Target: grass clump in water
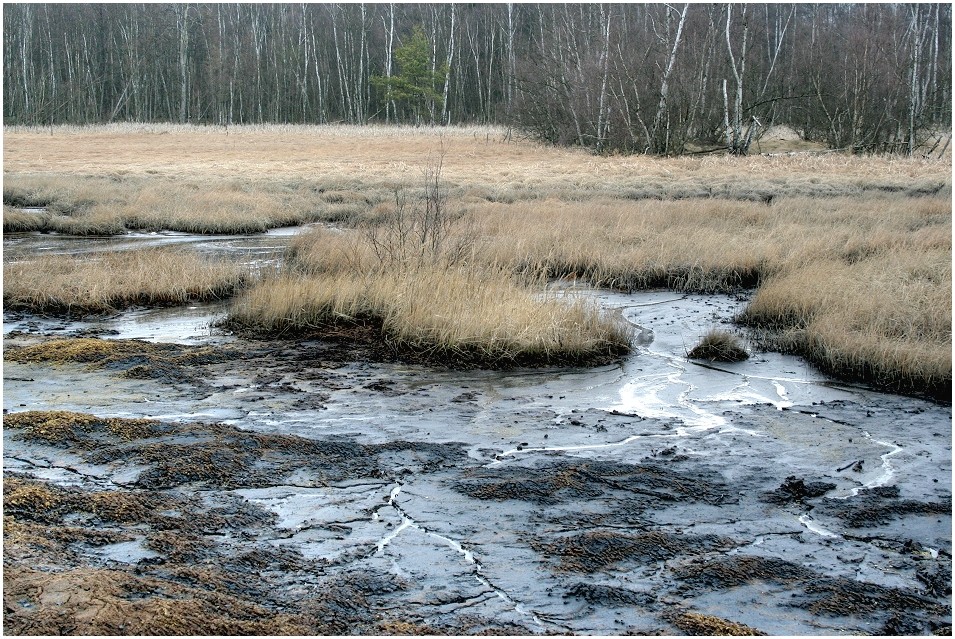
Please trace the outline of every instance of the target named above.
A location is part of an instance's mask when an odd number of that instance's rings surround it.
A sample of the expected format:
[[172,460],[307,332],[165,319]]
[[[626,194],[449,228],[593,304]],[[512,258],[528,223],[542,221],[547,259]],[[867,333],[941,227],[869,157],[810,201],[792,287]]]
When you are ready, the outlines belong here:
[[582,301],[569,302],[546,296],[516,282],[507,272],[420,267],[413,270],[371,273],[344,273],[303,276],[284,274],[265,281],[236,298],[228,324],[232,329],[262,335],[333,335],[374,339],[396,354],[422,360],[456,365],[492,367],[522,365],[583,364],[608,361],[629,351],[630,330],[617,320],[601,313],[595,306]]
[[695,347],[686,354],[689,359],[701,359],[722,362],[740,362],[749,358],[749,354],[746,350],[737,336],[726,330],[715,329],[708,332]]
[[246,274],[243,268],[180,251],[150,250],[106,253],[93,256],[46,256],[33,260],[4,264],[3,302],[6,308],[45,314],[68,315],[84,315],[110,312],[133,306],[172,306],[191,302],[221,299],[231,296],[245,281]]

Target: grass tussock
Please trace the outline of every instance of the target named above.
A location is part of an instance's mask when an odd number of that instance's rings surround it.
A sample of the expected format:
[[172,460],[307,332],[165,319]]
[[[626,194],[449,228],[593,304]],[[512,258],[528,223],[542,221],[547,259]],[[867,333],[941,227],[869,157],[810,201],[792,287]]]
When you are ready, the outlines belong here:
[[699,359],[722,362],[739,362],[748,359],[749,355],[739,338],[729,331],[714,329],[705,334],[698,344],[687,353],[688,359]]
[[763,331],[759,340],[764,347],[801,355],[820,368],[843,378],[862,379],[882,387],[950,399],[952,376],[952,312],[951,251],[942,249],[915,251],[898,249],[878,252],[861,260],[826,260],[799,265],[767,281],[758,291],[738,320]]
[[50,220],[50,215],[44,211],[32,211],[19,209],[4,205],[3,210],[3,233],[18,233],[40,231],[48,228]]
[[246,273],[241,267],[204,258],[188,252],[160,249],[78,256],[44,256],[34,260],[4,264],[3,302],[6,308],[45,314],[77,315],[103,313],[138,305],[153,306],[166,306],[230,297],[246,281]]
[[629,350],[630,334],[621,323],[582,301],[573,302],[543,297],[532,289],[515,283],[508,273],[422,266],[410,271],[355,273],[342,272],[322,275],[282,275],[263,282],[237,298],[228,322],[232,328],[262,334],[337,334],[349,336],[364,329],[396,354],[427,361],[490,367],[521,365],[582,364],[609,360]]
[[520,280],[510,268],[502,268],[475,257],[473,219],[451,208],[440,178],[441,163],[428,167],[423,195],[415,196],[398,191],[393,205],[381,203],[373,212],[377,219],[352,232],[318,228],[291,243],[288,272],[271,278],[241,296],[235,303],[228,323],[238,330],[269,334],[334,333],[375,339],[396,354],[414,359],[457,365],[492,367],[522,365],[587,364],[607,361],[630,350],[631,330],[618,318],[603,314],[596,306],[581,300],[571,301],[544,294],[541,279]]

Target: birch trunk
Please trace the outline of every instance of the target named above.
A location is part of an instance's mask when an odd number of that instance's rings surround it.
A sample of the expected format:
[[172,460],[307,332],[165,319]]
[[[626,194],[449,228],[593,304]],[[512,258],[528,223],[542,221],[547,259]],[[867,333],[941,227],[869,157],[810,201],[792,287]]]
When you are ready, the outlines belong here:
[[450,85],[451,83],[451,73],[454,51],[455,13],[455,4],[450,4],[450,28],[445,75],[445,80],[443,90],[442,115],[441,120],[444,125],[450,124],[450,115],[448,107]]
[[669,92],[669,82],[675,62],[688,10],[689,2],[683,8],[669,54],[668,62],[661,81],[660,97],[652,126],[650,144],[655,153],[668,153],[669,125],[664,133],[665,142],[660,145],[660,131],[666,111]]
[[189,4],[184,5],[176,5],[177,26],[179,30],[179,55],[180,77],[180,90],[179,123],[185,123],[188,116],[187,110],[188,102],[188,46],[189,42],[188,23]]

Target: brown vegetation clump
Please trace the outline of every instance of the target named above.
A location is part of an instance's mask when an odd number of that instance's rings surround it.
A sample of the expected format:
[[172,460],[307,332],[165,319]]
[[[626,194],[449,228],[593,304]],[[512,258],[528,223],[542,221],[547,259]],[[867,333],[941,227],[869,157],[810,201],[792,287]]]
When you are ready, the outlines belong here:
[[196,373],[199,366],[227,361],[245,354],[242,350],[223,346],[190,346],[168,343],[155,343],[137,340],[86,338],[45,339],[37,343],[21,346],[8,346],[2,354],[5,360],[28,364],[48,363],[53,364],[82,364],[91,369],[104,369],[128,379],[152,379],[171,384],[178,383],[202,384],[201,377]]
[[22,430],[27,438],[59,445],[69,444],[87,448],[95,446],[96,434],[103,433],[129,441],[154,436],[160,423],[154,420],[140,419],[105,418],[83,413],[55,410],[53,411],[28,411],[3,415],[3,428]]
[[76,497],[67,490],[47,484],[38,482],[6,477],[3,482],[3,508],[5,517],[10,517],[11,521],[24,519],[43,522],[60,521],[63,515],[73,509],[76,504]]
[[916,252],[904,247],[875,251],[861,259],[817,261],[788,269],[763,284],[740,316],[740,321],[763,331],[756,336],[765,347],[801,355],[817,366],[838,376],[860,379],[888,388],[950,399],[952,375],[951,344],[952,275],[950,241],[949,247],[927,248]]
[[749,358],[749,354],[737,336],[728,331],[715,329],[708,332],[695,347],[686,354],[689,359],[701,359],[722,362],[739,362]]
[[157,249],[106,253],[93,256],[46,256],[32,260],[4,264],[3,302],[6,308],[43,313],[78,315],[109,312],[136,305],[165,306],[219,299],[230,296],[245,282],[246,274],[242,267],[208,259],[187,252]]
[[3,210],[3,233],[17,233],[38,231],[46,229],[49,223],[50,215],[44,211],[28,211],[4,205]]
[[110,340],[95,338],[71,338],[67,339],[55,339],[28,346],[9,348],[4,352],[4,359],[21,363],[82,363],[104,365],[112,361],[129,357],[141,357],[178,350],[175,345],[157,344],[135,340]]
[[[196,560],[210,545],[204,534],[235,523],[207,512],[201,502],[185,500],[152,491],[122,489],[92,492],[9,475],[4,477],[4,631],[13,634],[134,634],[196,635],[213,634],[314,634],[322,628],[297,616],[269,608],[256,597],[254,587],[238,587],[227,572]],[[89,549],[121,542],[141,542],[143,547],[164,557],[161,569],[142,564],[104,569],[88,553]]]
[[60,635],[280,635],[309,635],[309,629],[288,615],[274,612],[256,604],[221,592],[133,574],[120,570],[82,567],[52,573],[28,568],[7,568],[4,572],[4,630],[12,634]]
[[570,363],[606,360],[629,350],[629,329],[584,301],[569,302],[552,297],[544,299],[534,289],[515,283],[509,273],[421,267],[412,271],[374,274],[350,273],[308,276],[281,275],[267,280],[236,298],[228,324],[232,329],[270,335],[335,334],[360,334],[369,330],[390,350],[418,358],[462,365],[497,366]]
[[714,616],[695,613],[683,613],[675,616],[671,619],[672,623],[688,635],[694,636],[765,636],[766,633],[746,625]]

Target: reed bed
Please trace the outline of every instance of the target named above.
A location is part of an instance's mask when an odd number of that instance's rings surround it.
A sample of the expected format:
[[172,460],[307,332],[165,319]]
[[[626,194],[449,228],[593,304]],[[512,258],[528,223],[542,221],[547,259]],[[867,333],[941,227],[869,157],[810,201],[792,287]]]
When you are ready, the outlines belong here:
[[629,329],[618,319],[602,314],[598,308],[582,300],[572,302],[547,296],[531,288],[515,283],[508,273],[481,270],[421,266],[389,272],[339,272],[316,275],[282,274],[266,280],[237,297],[227,325],[236,330],[261,335],[332,335],[369,337],[402,357],[457,366],[494,367],[524,365],[592,364],[608,361],[628,351],[631,337]]
[[[767,277],[796,265],[834,258],[851,262],[887,251],[951,250],[951,205],[942,198],[867,197],[863,198],[839,198],[821,201],[810,198],[783,199],[772,204],[705,199],[674,202],[596,200],[583,204],[552,200],[511,204],[483,203],[466,206],[465,223],[457,225],[448,243],[467,242],[470,263],[505,268],[532,278],[572,276],[597,286],[631,290],[661,287],[694,292],[730,292],[756,285]],[[377,259],[359,234],[349,235],[336,230],[317,228],[296,237],[290,246],[291,259],[308,272],[361,268]],[[388,208],[383,203],[375,209],[387,220]]]
[[[698,292],[731,292],[758,285],[756,296],[739,320],[758,330],[760,347],[797,353],[839,377],[865,380],[888,388],[945,396],[951,386],[951,202],[938,196],[917,198],[869,195],[863,198],[795,198],[766,203],[702,200],[667,202],[599,200],[579,205],[556,200],[508,205],[487,203],[469,206],[466,224],[457,225],[455,233],[465,231],[472,242],[464,261],[474,267],[499,269],[534,282],[543,277],[571,277],[599,286],[631,290],[656,287]],[[364,270],[378,258],[359,234],[317,228],[294,239],[289,258],[300,273],[330,275]]]
[[133,306],[166,306],[230,297],[247,279],[245,272],[237,266],[203,258],[192,253],[162,249],[75,256],[45,256],[32,260],[4,264],[3,302],[6,309],[25,310],[40,314],[79,315],[106,313]]
[[417,183],[426,158],[446,151],[442,175],[455,198],[509,203],[553,198],[580,202],[597,197],[640,199],[680,199],[706,197],[760,201],[770,197],[831,197],[886,193],[951,195],[951,163],[926,160],[849,156],[841,154],[797,154],[735,158],[716,155],[674,158],[631,156],[596,157],[586,151],[543,146],[500,128],[468,127],[431,128],[425,127],[269,126],[203,127],[173,125],[111,125],[86,127],[4,128],[4,177],[35,173],[153,178],[271,181],[277,183],[317,183],[326,190],[389,191],[396,186]]

